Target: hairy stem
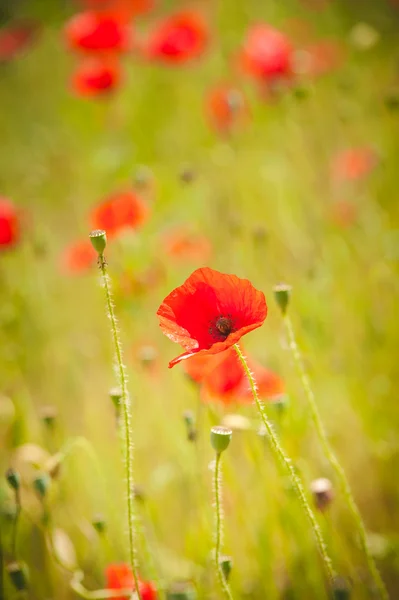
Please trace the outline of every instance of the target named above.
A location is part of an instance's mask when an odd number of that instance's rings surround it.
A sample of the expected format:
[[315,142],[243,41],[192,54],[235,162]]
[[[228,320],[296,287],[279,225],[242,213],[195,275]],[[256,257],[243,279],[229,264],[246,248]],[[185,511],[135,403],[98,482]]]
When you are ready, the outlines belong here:
[[139,600],[141,600],[139,584],[139,579],[137,573],[137,553],[135,545],[135,526],[133,484],[133,448],[131,424],[130,409],[130,399],[127,384],[127,376],[125,367],[123,363],[122,350],[117,321],[114,310],[110,280],[106,268],[106,263],[104,255],[99,255],[99,264],[106,297],[107,312],[111,323],[111,329],[114,346],[116,372],[121,392],[121,405],[123,420],[124,463],[125,465],[127,508],[129,545],[130,555],[130,562],[135,585],[135,590]]
[[219,581],[225,597],[229,600],[234,600],[229,586],[220,563],[220,557],[222,538],[222,512],[221,489],[221,453],[216,453],[214,476],[214,498],[216,523],[215,540],[215,551],[214,555],[215,561],[215,566]]
[[336,576],[335,575],[329,555],[319,526],[309,503],[306,497],[304,489],[300,479],[296,473],[291,460],[285,453],[274,430],[267,416],[257,391],[255,380],[249,368],[245,358],[238,344],[237,343],[234,347],[247,377],[250,385],[253,397],[265,427],[272,450],[275,455],[287,469],[291,482],[292,486],[303,509],[309,521],[314,534],[322,561],[327,575],[331,584]]
[[319,439],[324,451],[325,455],[333,468],[339,480],[342,491],[344,495],[353,518],[356,524],[362,548],[365,554],[369,569],[380,597],[384,600],[389,600],[388,593],[369,548],[365,526],[359,510],[353,496],[350,486],[343,468],[336,456],[331,446],[317,407],[314,393],[307,373],[302,358],[295,336],[291,321],[286,314],[283,319],[288,338],[289,344],[299,375],[316,429]]

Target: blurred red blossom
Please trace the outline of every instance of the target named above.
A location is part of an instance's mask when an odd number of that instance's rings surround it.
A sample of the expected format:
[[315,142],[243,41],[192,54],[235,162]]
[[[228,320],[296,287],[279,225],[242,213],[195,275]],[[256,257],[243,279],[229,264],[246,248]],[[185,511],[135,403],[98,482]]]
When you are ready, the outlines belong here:
[[171,231],[166,234],[163,239],[163,245],[164,253],[169,257],[181,261],[207,262],[212,253],[212,246],[209,240],[206,236],[193,232],[187,227],[182,226]]
[[239,278],[235,275],[224,274],[206,267],[195,270],[182,285],[171,292],[163,301],[157,312],[161,329],[166,336],[183,347],[186,351],[169,363],[169,368],[194,355],[217,354],[236,344],[245,334],[261,326],[267,316],[267,306],[263,292],[256,290],[248,280]]
[[92,97],[108,95],[114,91],[119,87],[121,80],[121,70],[117,60],[110,57],[105,57],[97,56],[83,59],[76,68],[71,78],[71,86],[72,90],[76,95],[86,97]]
[[290,40],[285,34],[265,23],[260,23],[252,26],[247,32],[240,54],[240,63],[243,70],[250,75],[264,82],[269,83],[276,79],[289,77],[292,75],[294,52],[292,44]]
[[71,274],[76,274],[85,272],[89,269],[96,263],[98,256],[92,245],[91,241],[88,239],[86,240],[80,240],[72,243],[64,249],[61,260],[61,265],[64,272]]
[[204,18],[201,13],[192,10],[183,12],[176,13],[167,17],[156,26],[150,33],[148,38],[145,43],[144,51],[148,58],[153,59],[172,64],[184,63],[198,57],[203,53],[208,42],[209,34],[208,26]]
[[154,0],[81,0],[81,4],[87,8],[114,14],[120,18],[127,21],[131,20],[134,16],[148,12],[154,7]]
[[368,146],[362,147],[351,148],[338,152],[333,159],[331,165],[331,171],[332,177],[336,182],[349,181],[354,181],[359,180],[365,177],[374,169],[377,164],[377,157],[375,152]]
[[[251,403],[253,399],[249,384],[234,348],[230,348],[217,355],[200,355],[194,356],[183,363],[185,372],[201,386],[201,400],[205,402],[219,401],[224,404],[241,403]],[[249,358],[248,363],[256,381],[259,396],[263,399],[276,399],[285,393],[284,381],[275,373]]]
[[90,52],[105,52],[114,51],[121,52],[129,50],[130,46],[130,30],[123,21],[116,15],[111,12],[106,13],[95,11],[86,11],[75,15],[66,23],[64,31],[65,38],[69,47],[75,50]]
[[25,20],[18,20],[0,29],[0,62],[5,62],[14,60],[17,56],[29,47],[35,39],[38,31],[38,27],[37,22]]
[[[110,590],[121,590],[128,589],[135,590],[135,584],[132,572],[129,566],[124,563],[119,564],[111,564],[106,567],[106,587]],[[139,587],[141,600],[157,600],[157,593],[154,584],[151,582],[145,582],[139,579]],[[113,598],[121,600],[129,600],[130,596],[122,596],[115,595]]]
[[4,197],[0,197],[0,251],[13,246],[18,242],[20,233],[18,213],[15,207],[11,201]]
[[149,212],[149,208],[142,198],[134,190],[117,192],[112,194],[92,210],[91,217],[91,224],[94,229],[104,229],[109,237],[115,236],[122,230],[126,228],[138,228],[147,220]]
[[226,85],[221,85],[209,91],[206,101],[206,113],[211,127],[220,133],[230,133],[232,129],[238,125],[243,124],[247,119],[249,115],[248,104],[242,91],[234,86]]

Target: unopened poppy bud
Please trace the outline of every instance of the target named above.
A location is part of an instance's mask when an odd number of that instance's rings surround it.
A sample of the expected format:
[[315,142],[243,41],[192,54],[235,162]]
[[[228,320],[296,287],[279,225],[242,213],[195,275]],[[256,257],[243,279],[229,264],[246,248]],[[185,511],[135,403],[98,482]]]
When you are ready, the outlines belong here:
[[351,595],[350,585],[345,578],[341,577],[335,577],[332,585],[333,599],[336,600],[349,600]]
[[219,563],[221,567],[226,581],[228,581],[232,569],[233,563],[232,558],[229,556],[224,555],[220,557],[220,559]]
[[48,428],[52,428],[54,426],[58,413],[57,409],[53,406],[49,405],[47,406],[42,406],[39,411],[39,414],[42,421]]
[[276,301],[283,315],[286,313],[290,298],[292,287],[286,284],[283,283],[276,285],[273,289]]
[[35,490],[42,500],[46,495],[48,490],[51,482],[49,475],[48,475],[44,473],[34,479],[33,484],[33,486]]
[[333,499],[333,491],[332,484],[330,480],[326,478],[319,478],[310,483],[310,488],[313,495],[314,501],[317,508],[321,511],[325,510],[331,503]]
[[116,388],[112,388],[109,392],[109,395],[115,407],[115,408],[119,409],[121,403],[122,395],[122,391],[120,388],[114,387]]
[[106,232],[101,229],[90,231],[89,237],[93,247],[99,255],[102,255],[105,249],[107,241]]
[[106,529],[106,522],[103,516],[99,514],[100,515],[95,515],[92,520],[92,524],[95,530],[100,534],[104,533]]
[[11,468],[9,468],[6,473],[6,479],[8,483],[13,490],[18,491],[20,486],[20,478],[19,473],[15,470]]
[[190,582],[180,581],[182,582],[176,582],[172,584],[170,588],[167,592],[167,600],[196,600],[197,596],[195,589]]
[[225,450],[226,450],[230,443],[232,436],[232,430],[221,426],[216,426],[211,429],[211,433],[210,437],[212,446],[218,455]]
[[6,570],[15,589],[19,591],[23,591],[28,589],[28,577],[26,565],[19,562],[13,562],[6,565]]

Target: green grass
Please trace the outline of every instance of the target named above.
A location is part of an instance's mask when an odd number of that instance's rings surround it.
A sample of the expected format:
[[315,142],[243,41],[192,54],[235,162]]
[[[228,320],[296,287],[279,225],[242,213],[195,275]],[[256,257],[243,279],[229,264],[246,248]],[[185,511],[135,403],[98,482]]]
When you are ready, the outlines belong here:
[[[204,8],[215,18],[215,40],[208,55],[196,65],[180,69],[156,67],[126,57],[126,84],[110,101],[87,101],[71,97],[66,86],[73,63],[62,44],[60,30],[65,14],[48,14],[33,3],[30,11],[41,10],[44,21],[41,39],[31,51],[13,63],[0,67],[0,193],[13,199],[24,213],[23,243],[14,251],[0,255],[0,465],[4,472],[14,461],[17,446],[33,442],[53,455],[69,440],[80,435],[90,441],[100,467],[80,444],[71,451],[50,491],[48,504],[53,524],[65,530],[74,544],[87,588],[102,588],[104,564],[129,559],[124,517],[124,483],[113,409],[107,393],[114,384],[112,346],[97,269],[84,276],[67,276],[60,270],[60,254],[67,243],[89,234],[88,211],[108,193],[130,184],[142,164],[151,168],[156,186],[150,220],[137,235],[127,234],[106,253],[113,281],[133,404],[135,482],[144,488],[145,500],[137,505],[144,534],[140,538],[140,570],[144,578],[196,580],[200,598],[217,598],[219,591],[212,565],[213,523],[210,427],[231,411],[246,415],[258,425],[255,407],[198,406],[198,393],[178,366],[168,371],[167,364],[180,350],[161,335],[155,314],[162,299],[200,264],[177,264],[164,257],[160,240],[167,227],[189,222],[211,239],[214,250],[211,267],[247,278],[266,294],[270,311],[264,326],[245,339],[245,349],[285,378],[290,403],[281,416],[273,406],[268,413],[307,487],[315,477],[330,476],[336,489],[334,503],[319,520],[337,571],[353,581],[352,599],[371,599],[369,574],[347,508],[318,442],[297,374],[285,341],[282,320],[272,294],[273,285],[282,279],[294,286],[290,312],[331,443],[344,466],[367,527],[378,564],[393,599],[399,594],[398,440],[399,410],[396,399],[399,376],[397,365],[398,242],[397,159],[399,148],[399,113],[387,109],[384,99],[398,86],[398,12],[384,4],[334,3],[324,12],[308,11],[297,2],[239,2],[231,0]],[[223,456],[225,525],[224,550],[234,558],[231,585],[235,598],[297,600],[326,598],[321,563],[310,531],[283,472],[275,464],[267,444],[255,431],[234,432],[232,443]],[[341,70],[306,84],[308,95],[300,100],[289,92],[274,104],[263,103],[249,80],[242,81],[252,107],[249,126],[226,141],[209,130],[204,114],[204,96],[211,86],[229,78],[230,58],[250,22],[265,19],[282,28],[290,16],[310,20],[318,36],[335,37],[348,47],[348,58]],[[69,575],[56,565],[43,540],[40,504],[28,484],[22,491],[23,510],[17,539],[20,556],[29,566],[31,583],[28,599],[70,599]],[[373,146],[381,160],[365,181],[337,190],[329,180],[329,162],[338,150],[357,145]],[[164,278],[155,288],[124,298],[118,284],[122,271],[140,272],[153,263],[162,267]],[[358,21],[367,21],[380,31],[380,43],[365,53],[348,45],[348,31]],[[331,222],[331,204],[342,197],[359,207],[357,222],[344,230]],[[4,480],[0,485],[1,532],[5,554],[9,551],[11,493]],[[200,414],[198,444],[188,443],[182,414],[188,409]],[[159,353],[153,369],[142,366],[136,352],[142,343],[154,345]],[[59,413],[54,431],[47,431],[38,416],[42,405],[54,405]],[[90,524],[95,513],[102,513],[107,523],[107,534],[100,538]],[[178,174],[187,163],[197,174],[192,184],[182,184]],[[29,483],[33,471],[17,462]],[[6,598],[18,598],[6,579]],[[260,226],[265,230],[264,240],[256,236]]]

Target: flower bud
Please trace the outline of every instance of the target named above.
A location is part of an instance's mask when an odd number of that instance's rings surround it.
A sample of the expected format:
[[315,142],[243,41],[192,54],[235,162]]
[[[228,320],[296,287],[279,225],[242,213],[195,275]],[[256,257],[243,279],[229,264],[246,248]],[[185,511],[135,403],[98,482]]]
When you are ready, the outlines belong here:
[[289,285],[281,283],[273,287],[275,299],[283,315],[287,314],[286,313],[290,298],[292,287]]
[[33,486],[35,490],[41,499],[43,499],[46,495],[49,488],[51,482],[50,477],[47,473],[43,473],[35,478],[33,482]]
[[102,514],[98,514],[94,516],[92,520],[92,524],[97,533],[102,534],[105,532],[106,528],[106,522]]
[[223,572],[225,580],[228,581],[229,579],[233,564],[232,558],[231,557],[226,555],[221,555],[219,563]]
[[20,477],[18,472],[12,468],[9,468],[6,473],[6,479],[11,488],[15,491],[18,491],[20,486]]
[[312,492],[315,504],[318,510],[323,511],[328,508],[332,501],[334,496],[333,491],[332,484],[330,480],[326,478],[319,478],[315,480],[310,484],[311,493]]
[[89,235],[89,237],[93,247],[99,255],[102,255],[105,249],[107,241],[106,232],[103,230],[99,229],[97,230],[93,230]]
[[28,577],[27,568],[25,564],[18,562],[13,562],[6,565],[6,570],[15,589],[19,591],[24,591],[28,589]]
[[226,450],[230,443],[232,436],[232,430],[221,426],[216,426],[211,429],[211,433],[210,438],[213,449],[219,454],[225,450]]

